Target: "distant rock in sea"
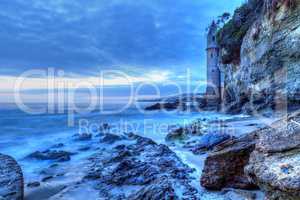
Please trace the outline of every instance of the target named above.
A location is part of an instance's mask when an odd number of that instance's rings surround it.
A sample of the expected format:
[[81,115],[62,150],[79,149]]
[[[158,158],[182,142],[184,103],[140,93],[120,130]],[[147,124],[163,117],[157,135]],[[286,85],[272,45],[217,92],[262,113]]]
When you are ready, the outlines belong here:
[[209,110],[211,111],[215,111],[219,110],[220,106],[219,100],[214,98],[207,98],[204,94],[200,94],[196,93],[197,94],[183,94],[167,98],[162,99],[158,101],[156,103],[146,107],[145,110],[148,111],[164,110],[169,111],[177,110],[180,111],[192,110],[197,111],[203,110],[205,111]]

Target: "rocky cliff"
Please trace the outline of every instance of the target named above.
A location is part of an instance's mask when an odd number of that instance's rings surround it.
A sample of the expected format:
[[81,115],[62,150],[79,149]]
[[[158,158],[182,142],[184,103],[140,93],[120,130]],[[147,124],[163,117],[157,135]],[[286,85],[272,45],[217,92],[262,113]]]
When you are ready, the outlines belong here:
[[225,74],[225,85],[224,100],[229,112],[238,112],[245,111],[249,113],[268,109],[285,110],[288,105],[289,109],[300,105],[300,5],[300,0],[250,0],[237,10],[232,18],[218,33],[218,39],[221,50],[221,57],[222,67]]
[[[237,10],[232,19],[223,28],[219,30],[218,37],[222,67],[225,74],[225,80],[224,103],[229,112],[245,112],[253,114],[271,110],[282,111],[299,108],[300,102],[300,0],[250,0]],[[265,193],[266,199],[275,200],[300,200],[300,175],[299,171],[300,161],[300,117],[299,110],[288,113],[285,117],[269,126],[256,131],[244,137],[233,139],[217,146],[207,157],[200,183],[206,188],[219,190],[228,187],[247,189],[257,186]]]

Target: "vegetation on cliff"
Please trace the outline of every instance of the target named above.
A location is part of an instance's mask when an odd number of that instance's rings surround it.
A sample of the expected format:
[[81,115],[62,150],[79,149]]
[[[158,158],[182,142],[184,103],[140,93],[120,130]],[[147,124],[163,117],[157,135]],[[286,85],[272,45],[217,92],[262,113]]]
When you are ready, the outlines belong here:
[[263,6],[263,1],[259,0],[250,0],[244,4],[236,10],[231,20],[226,23],[219,31],[217,35],[217,40],[222,50],[221,55],[221,60],[223,64],[235,63],[239,63],[240,59],[240,52],[241,46],[243,39],[247,32],[250,27],[257,18],[257,17],[262,10]]
[[[236,10],[231,20],[228,21],[219,31],[217,35],[217,40],[221,48],[221,62],[224,64],[228,64],[232,63],[235,64],[239,64],[240,60],[240,51],[242,42],[244,37],[251,26],[257,19],[260,15],[262,13],[266,14],[270,20],[274,21],[275,16],[279,9],[283,6],[289,10],[295,8],[297,4],[297,0],[249,0]],[[258,37],[254,33],[253,38]]]
[[220,46],[220,53],[222,63],[230,65],[222,66],[224,73],[224,85],[226,85],[224,92],[224,101],[228,112],[232,113],[243,112],[251,113],[272,110],[277,110],[286,109],[284,105],[291,109],[299,108],[299,89],[300,85],[299,78],[299,32],[300,22],[299,17],[300,5],[299,0],[251,0],[238,9],[237,9],[232,19],[219,30],[218,39]]

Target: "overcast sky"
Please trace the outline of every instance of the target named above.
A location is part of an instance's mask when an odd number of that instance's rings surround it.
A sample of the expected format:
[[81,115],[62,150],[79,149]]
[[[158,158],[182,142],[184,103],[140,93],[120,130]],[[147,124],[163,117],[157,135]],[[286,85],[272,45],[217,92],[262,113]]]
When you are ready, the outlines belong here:
[[28,69],[54,67],[63,69],[73,74],[90,75],[98,72],[102,69],[122,69],[129,72],[134,71],[141,73],[150,70],[168,69],[178,71],[182,70],[176,66],[185,67],[201,67],[205,62],[204,56],[205,40],[205,29],[211,20],[225,11],[231,11],[241,4],[241,0],[220,0],[216,1],[206,0],[81,0],[1,0],[0,9],[0,44],[0,74],[16,75]]
[[[101,70],[119,70],[127,75],[135,82],[144,82],[153,81],[157,83],[165,83],[169,81],[179,82],[185,85],[186,72],[188,68],[192,75],[192,84],[199,84],[195,81],[206,81],[206,58],[205,54],[206,38],[206,28],[213,19],[225,12],[231,12],[245,0],[219,0],[215,1],[209,0],[1,0],[0,9],[0,95],[7,97],[7,92],[13,91],[16,78],[26,70],[51,68],[63,70],[68,83],[80,80],[88,80],[97,85],[100,80],[96,80]],[[45,80],[40,79],[28,79],[24,89],[45,89]],[[120,77],[107,76],[107,86],[125,85]]]

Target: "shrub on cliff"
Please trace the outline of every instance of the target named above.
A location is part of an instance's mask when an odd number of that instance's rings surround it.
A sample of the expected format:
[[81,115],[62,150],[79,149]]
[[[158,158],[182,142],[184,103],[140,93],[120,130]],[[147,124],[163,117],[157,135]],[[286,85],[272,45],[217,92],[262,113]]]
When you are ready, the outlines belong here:
[[221,60],[223,64],[235,63],[239,63],[240,59],[240,51],[242,42],[245,35],[250,27],[257,18],[257,17],[262,10],[263,6],[263,1],[259,0],[250,0],[244,4],[236,10],[231,20],[224,25],[219,31],[217,35],[217,39],[222,51],[221,52]]
[[289,10],[291,10],[297,6],[298,0],[249,0],[236,10],[231,20],[226,23],[219,31],[217,35],[217,40],[220,46],[221,50],[221,62],[224,64],[228,64],[233,63],[238,64],[240,60],[240,51],[242,42],[244,37],[251,26],[260,15],[262,13],[266,14],[273,21],[276,15],[276,14],[281,7],[284,6]]

